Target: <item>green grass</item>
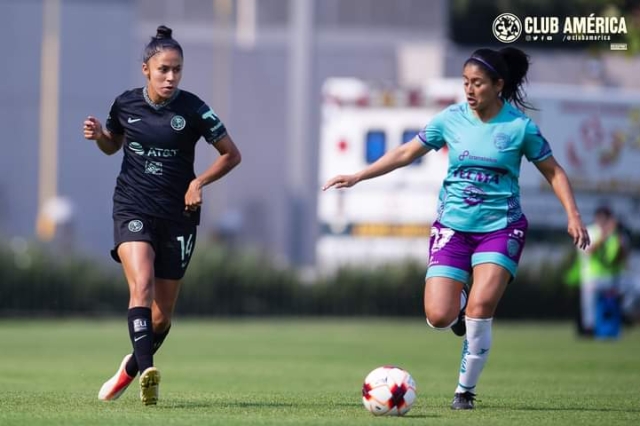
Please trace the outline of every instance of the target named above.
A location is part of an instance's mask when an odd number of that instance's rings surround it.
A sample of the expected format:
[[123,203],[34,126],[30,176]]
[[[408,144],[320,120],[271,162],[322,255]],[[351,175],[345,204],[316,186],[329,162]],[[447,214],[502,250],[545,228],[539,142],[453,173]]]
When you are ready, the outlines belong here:
[[[159,406],[142,407],[134,385],[115,403],[98,402],[96,393],[103,381],[111,375],[129,346],[125,321],[68,320],[8,320],[0,321],[0,426],[13,425],[403,425],[608,425],[640,425],[640,330],[627,331],[620,341],[576,341],[569,324],[511,324],[496,322],[492,354],[479,385],[479,401],[474,412],[453,412],[448,408],[457,379],[461,340],[450,333],[440,333],[427,329],[421,320],[352,320],[348,319],[314,320],[292,318],[279,320],[213,321],[177,320],[165,345],[155,360],[163,376]],[[391,363],[407,368],[418,382],[418,400],[405,418],[375,418],[362,407],[360,393],[361,381],[372,368]]]

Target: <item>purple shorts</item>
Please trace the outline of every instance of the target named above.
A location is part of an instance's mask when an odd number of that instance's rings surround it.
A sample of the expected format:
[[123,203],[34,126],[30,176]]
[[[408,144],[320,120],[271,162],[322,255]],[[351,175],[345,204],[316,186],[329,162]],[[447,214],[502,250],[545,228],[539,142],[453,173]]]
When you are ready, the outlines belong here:
[[443,225],[436,221],[432,226],[431,231],[429,255],[429,265],[426,277],[445,277],[466,283],[474,266],[483,263],[494,263],[507,269],[514,278],[525,243],[525,239],[528,223],[523,214],[522,218],[503,229],[483,233],[456,231]]

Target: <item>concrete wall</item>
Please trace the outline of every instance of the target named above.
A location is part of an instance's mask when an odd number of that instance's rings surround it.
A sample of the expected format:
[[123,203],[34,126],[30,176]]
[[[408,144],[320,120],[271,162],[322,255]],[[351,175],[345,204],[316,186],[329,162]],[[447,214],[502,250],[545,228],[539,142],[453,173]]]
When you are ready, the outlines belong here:
[[[114,184],[113,178],[119,167],[118,160],[100,154],[93,143],[82,139],[82,120],[90,113],[104,118],[111,99],[126,88],[130,80],[130,69],[133,65],[131,46],[133,22],[132,3],[125,0],[103,0],[90,2],[70,1],[62,2],[61,23],[59,139],[58,189],[60,194],[70,197],[76,208],[76,235],[78,247],[96,252],[105,252],[111,244],[112,230],[110,223],[110,199]],[[0,84],[0,96],[3,100],[0,109],[0,126],[6,129],[2,144],[5,153],[0,156],[0,232],[7,237],[18,236],[34,237],[38,203],[38,169],[41,47],[42,33],[42,5],[39,0],[11,1],[0,1],[0,34],[9,48],[5,49],[4,72]]]

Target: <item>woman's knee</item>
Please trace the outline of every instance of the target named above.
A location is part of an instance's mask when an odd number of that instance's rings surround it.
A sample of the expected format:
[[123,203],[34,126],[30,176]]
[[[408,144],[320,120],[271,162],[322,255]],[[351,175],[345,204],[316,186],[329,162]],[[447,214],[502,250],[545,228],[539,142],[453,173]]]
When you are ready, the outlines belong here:
[[425,310],[425,314],[428,325],[434,328],[447,328],[454,324],[457,320],[460,311],[444,310]]
[[154,297],[153,293],[153,280],[141,278],[139,279],[135,279],[129,282],[130,298],[132,305],[137,306],[145,306],[149,307],[152,302]]
[[489,318],[493,317],[497,306],[497,301],[493,300],[486,299],[484,300],[471,300],[468,305],[466,311],[466,316],[473,318]]
[[445,328],[449,327],[456,322],[460,312],[460,295],[464,284],[451,278],[439,277],[428,278],[425,284],[424,303],[424,309],[426,318],[429,325],[435,328]]

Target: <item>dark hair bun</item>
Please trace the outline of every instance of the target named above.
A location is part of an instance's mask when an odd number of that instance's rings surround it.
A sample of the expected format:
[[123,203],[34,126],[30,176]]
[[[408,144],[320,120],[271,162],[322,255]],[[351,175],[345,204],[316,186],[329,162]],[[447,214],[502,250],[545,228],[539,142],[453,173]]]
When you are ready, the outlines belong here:
[[516,83],[520,83],[525,79],[530,65],[529,56],[521,50],[514,47],[501,48],[499,52],[502,57],[508,66],[510,75]]
[[162,25],[157,28],[157,33],[155,37],[157,39],[171,39],[172,37],[172,29],[166,26]]

